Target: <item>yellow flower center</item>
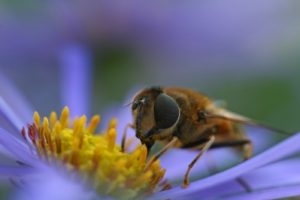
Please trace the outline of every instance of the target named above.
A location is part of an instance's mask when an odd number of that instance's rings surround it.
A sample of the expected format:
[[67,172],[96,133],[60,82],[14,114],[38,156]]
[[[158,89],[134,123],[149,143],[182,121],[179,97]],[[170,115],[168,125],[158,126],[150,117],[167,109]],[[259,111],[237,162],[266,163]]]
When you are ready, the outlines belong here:
[[69,110],[66,106],[61,113],[59,120],[56,113],[52,112],[49,117],[44,117],[42,123],[38,113],[34,112],[34,123],[28,126],[27,132],[23,127],[22,134],[25,139],[34,145],[39,156],[50,163],[61,162],[70,170],[79,172],[82,177],[87,178],[92,182],[95,188],[99,193],[112,196],[117,198],[130,199],[140,197],[144,195],[153,193],[157,190],[157,186],[164,176],[165,170],[161,168],[158,160],[151,164],[150,167],[146,167],[147,161],[147,150],[145,146],[141,145],[137,147],[131,153],[123,152],[118,144],[116,144],[116,119],[112,119],[106,131],[102,134],[95,134],[95,131],[100,121],[100,116],[97,115],[93,116],[88,125],[86,125],[87,119],[84,115],[71,121],[69,117]]

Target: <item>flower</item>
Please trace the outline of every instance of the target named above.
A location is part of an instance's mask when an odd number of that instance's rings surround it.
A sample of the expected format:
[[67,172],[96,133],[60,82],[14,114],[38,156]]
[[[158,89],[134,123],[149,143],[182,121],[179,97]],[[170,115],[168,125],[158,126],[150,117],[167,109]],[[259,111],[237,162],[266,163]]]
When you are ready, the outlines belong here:
[[86,177],[92,181],[95,188],[101,194],[105,194],[124,199],[130,199],[142,196],[147,193],[151,194],[156,190],[156,186],[160,182],[164,175],[165,170],[161,169],[160,165],[158,160],[151,164],[150,167],[146,167],[147,150],[144,145],[139,146],[130,154],[122,151],[120,147],[116,143],[116,119],[111,120],[109,126],[105,132],[101,134],[94,134],[101,117],[95,114],[92,118],[86,127],[87,118],[85,115],[75,118],[72,122],[69,118],[69,110],[66,106],[62,112],[59,120],[56,113],[52,112],[48,118],[44,117],[42,123],[38,113],[34,112],[34,123],[28,125],[27,132],[24,127],[21,132],[24,138],[37,152],[38,156],[51,165],[60,161],[69,171],[77,171],[82,177]]
[[[84,116],[70,120],[68,108],[64,108],[60,118],[54,113],[42,120],[38,113],[34,113],[34,122],[29,124],[26,130],[15,132],[18,130],[20,120],[16,120],[18,116],[8,105],[4,99],[0,102],[1,116],[5,116],[6,121],[15,128],[8,131],[0,127],[0,143],[2,147],[1,152],[18,162],[19,166],[10,166],[4,165],[0,167],[0,176],[12,176],[12,181],[23,189],[15,197],[19,199],[92,199],[105,197],[128,198],[148,195],[148,199],[181,199],[201,197],[208,199],[243,199],[252,198],[256,199],[275,198],[282,198],[300,195],[299,188],[300,179],[298,175],[299,161],[297,157],[291,157],[300,151],[299,141],[300,135],[296,134],[291,137],[245,162],[213,175],[193,181],[189,187],[184,189],[174,184],[172,189],[163,191],[155,190],[164,173],[163,169],[159,168],[158,161],[152,168],[152,172],[143,174],[143,168],[146,164],[146,149],[142,146],[137,148],[130,154],[124,154],[115,142],[116,134],[116,125],[114,120],[110,122],[109,127],[104,131],[104,135],[94,135],[94,130],[100,119],[97,115],[92,118],[88,126],[84,126],[88,118]],[[184,171],[187,167],[186,163],[190,162],[195,154],[185,150],[173,150],[161,158],[162,165],[166,170],[166,177],[171,181],[176,180],[176,176]],[[135,172],[135,176],[141,177],[142,182],[136,181],[136,189],[129,184],[129,189],[133,192],[125,191],[121,182]],[[120,157],[132,159],[131,165],[126,167],[122,159],[118,163],[116,159]],[[241,179],[253,190],[248,193],[236,179]],[[225,150],[212,152],[213,156],[217,156],[217,162],[226,157],[217,155]],[[115,176],[112,183],[106,179],[112,174],[104,170],[113,170]],[[104,159],[108,162],[102,168],[97,164]],[[204,169],[197,167],[192,175]],[[96,155],[101,155],[99,160],[95,159]],[[23,140],[19,137],[22,132]],[[149,190],[154,193],[149,194]]]

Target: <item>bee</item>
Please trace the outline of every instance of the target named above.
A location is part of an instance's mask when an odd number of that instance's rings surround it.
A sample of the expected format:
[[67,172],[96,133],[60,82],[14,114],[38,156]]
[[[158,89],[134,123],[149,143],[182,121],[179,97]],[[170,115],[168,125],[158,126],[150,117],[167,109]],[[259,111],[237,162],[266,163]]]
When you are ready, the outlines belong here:
[[[240,149],[245,160],[251,157],[252,153],[252,143],[246,136],[240,125],[243,124],[257,125],[267,127],[258,123],[248,118],[231,112],[219,106],[212,100],[203,94],[187,88],[171,87],[152,87],[141,90],[137,93],[132,101],[131,106],[134,122],[129,126],[136,130],[136,136],[147,148],[149,152],[156,141],[164,142],[165,146],[150,160],[149,165],[154,161],[157,160],[162,154],[170,148],[199,149],[199,152],[189,165],[185,174],[182,187],[187,187],[189,184],[189,175],[192,168],[202,155],[209,149],[221,147],[235,147]],[[122,141],[122,148],[124,148],[125,136]],[[274,128],[266,127],[272,130]]]

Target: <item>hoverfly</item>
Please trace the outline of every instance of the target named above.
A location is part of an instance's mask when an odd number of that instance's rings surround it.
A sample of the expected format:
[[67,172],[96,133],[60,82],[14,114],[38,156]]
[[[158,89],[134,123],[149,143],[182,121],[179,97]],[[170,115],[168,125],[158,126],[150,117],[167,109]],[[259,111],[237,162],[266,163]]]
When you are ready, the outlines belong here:
[[[134,124],[127,126],[135,129],[136,137],[140,139],[141,143],[146,145],[148,152],[157,140],[166,144],[152,159],[152,162],[160,157],[164,152],[173,147],[191,149],[200,149],[198,154],[189,165],[184,177],[183,183],[183,187],[189,186],[189,175],[192,168],[199,158],[209,149],[220,147],[240,147],[245,160],[252,156],[252,144],[238,124],[246,124],[262,126],[266,128],[280,132],[285,132],[258,123],[248,118],[231,112],[217,105],[210,99],[206,96],[200,93],[187,88],[169,87],[150,87],[142,90],[136,94],[131,104],[132,114],[133,112]],[[124,149],[126,134],[122,141],[122,148]]]

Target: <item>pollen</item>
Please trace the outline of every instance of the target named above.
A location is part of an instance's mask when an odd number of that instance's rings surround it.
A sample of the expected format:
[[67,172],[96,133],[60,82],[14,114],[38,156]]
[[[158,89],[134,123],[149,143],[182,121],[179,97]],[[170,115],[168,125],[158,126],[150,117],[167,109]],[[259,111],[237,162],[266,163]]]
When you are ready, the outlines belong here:
[[21,132],[28,145],[32,145],[40,158],[51,164],[62,163],[68,170],[78,172],[83,178],[88,180],[101,195],[108,195],[120,199],[131,199],[140,198],[153,193],[158,190],[159,185],[166,171],[160,167],[159,159],[146,168],[147,162],[147,148],[143,145],[137,146],[132,152],[123,152],[120,147],[116,142],[117,133],[116,131],[117,119],[112,119],[107,128],[103,133],[96,133],[97,126],[100,122],[100,116],[94,115],[88,123],[86,116],[76,117],[71,121],[69,107],[64,107],[59,118],[55,112],[51,113],[49,117],[45,117],[41,118],[37,112],[34,113],[33,118],[34,122],[28,125],[27,129],[23,128]]

